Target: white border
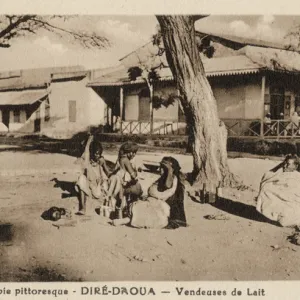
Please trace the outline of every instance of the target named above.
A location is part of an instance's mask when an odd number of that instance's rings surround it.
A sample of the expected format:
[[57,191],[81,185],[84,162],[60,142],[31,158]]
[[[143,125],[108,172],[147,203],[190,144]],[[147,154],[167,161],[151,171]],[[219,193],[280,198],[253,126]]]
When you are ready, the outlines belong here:
[[[50,0],[46,1],[38,0],[1,0],[0,11],[1,14],[24,14],[28,13],[43,14],[87,14],[124,15],[137,14],[141,15],[162,14],[234,14],[242,14],[244,15],[261,14],[295,15],[300,14],[300,7],[299,0],[287,0],[283,1],[265,0],[169,0],[97,0]],[[106,285],[110,288],[115,287],[128,287],[133,286],[153,288],[156,292],[156,296],[145,296],[141,297],[135,296],[135,299],[146,299],[150,298],[161,299],[165,298],[172,299],[243,299],[247,298],[254,299],[299,299],[299,281],[261,282],[224,282],[135,282],[127,283],[123,282],[97,283],[0,283],[0,299],[16,299],[14,291],[23,287],[30,287],[34,289],[65,289],[69,290],[69,296],[47,296],[19,295],[17,299],[95,299],[99,298],[114,299],[132,299],[132,295],[125,296],[85,295],[81,295],[80,290],[85,286],[102,287]],[[188,290],[198,290],[200,286],[204,290],[227,290],[227,295],[222,297],[214,296],[179,296],[176,292],[176,287],[183,287]],[[250,296],[246,294],[249,287],[252,290],[264,289],[266,296]],[[232,296],[231,292],[235,287],[244,293],[240,296]],[[3,292],[4,288],[12,291],[11,296]],[[172,294],[160,294],[164,290],[170,290]]]
[[141,15],[162,14],[201,14],[205,13],[214,14],[241,14],[245,15],[258,14],[262,14],[295,15],[300,14],[300,5],[298,0],[47,0],[1,0],[0,13],[13,14],[23,14],[27,13],[46,14],[87,14],[124,15],[137,14]]

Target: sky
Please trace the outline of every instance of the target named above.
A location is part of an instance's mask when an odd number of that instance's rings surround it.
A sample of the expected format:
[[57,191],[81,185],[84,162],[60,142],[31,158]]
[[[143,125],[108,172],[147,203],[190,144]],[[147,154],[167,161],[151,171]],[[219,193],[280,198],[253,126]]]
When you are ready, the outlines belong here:
[[[69,28],[78,28],[96,32],[108,38],[111,43],[110,47],[106,49],[85,49],[78,45],[47,32],[39,31],[36,35],[32,35],[12,40],[10,48],[0,48],[0,70],[11,70],[42,67],[57,66],[82,65],[89,69],[103,68],[115,65],[119,63],[119,59],[148,42],[157,29],[157,22],[155,16],[138,16],[134,15],[120,16],[85,16],[81,15],[59,24]],[[300,24],[300,16],[252,15],[254,16],[238,15],[213,15],[196,22],[196,29],[212,28],[223,33],[244,37],[250,37],[264,39],[281,43],[284,43],[284,38],[291,29]]]

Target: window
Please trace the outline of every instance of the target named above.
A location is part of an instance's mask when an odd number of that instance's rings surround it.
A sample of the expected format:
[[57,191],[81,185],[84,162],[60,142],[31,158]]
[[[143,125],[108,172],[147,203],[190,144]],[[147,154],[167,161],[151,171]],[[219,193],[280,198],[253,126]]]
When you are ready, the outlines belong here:
[[72,100],[70,100],[69,103],[69,122],[76,122],[76,113],[77,115],[76,108],[76,101]]
[[20,110],[14,110],[13,113],[14,119],[14,123],[21,123],[21,117]]
[[50,106],[49,99],[46,99],[45,104],[45,114],[44,118],[45,122],[49,121],[50,119]]

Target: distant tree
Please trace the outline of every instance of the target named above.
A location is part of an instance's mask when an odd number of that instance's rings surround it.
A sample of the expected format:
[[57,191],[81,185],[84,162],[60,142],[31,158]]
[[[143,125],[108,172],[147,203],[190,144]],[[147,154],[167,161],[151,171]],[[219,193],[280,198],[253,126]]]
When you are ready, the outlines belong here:
[[152,60],[156,55],[152,56],[154,57],[148,57],[147,61],[142,62],[140,60],[137,66],[130,67],[128,70],[128,75],[131,81],[134,81],[139,78],[142,78],[147,85],[149,92],[150,97],[149,101],[150,101],[149,105],[150,109],[150,128],[151,134],[153,131],[153,104],[156,108],[158,106],[153,103],[157,99],[156,104],[158,100],[158,99],[154,97],[154,82],[159,80],[159,75],[157,71],[157,70],[163,66],[159,65],[153,65]]
[[80,44],[85,47],[91,47],[104,48],[109,46],[109,40],[105,37],[101,36],[94,32],[86,32],[82,30],[71,30],[63,26],[59,26],[54,20],[60,20],[66,23],[72,18],[76,18],[76,16],[51,16],[29,15],[0,15],[0,48],[9,48],[15,39],[34,34],[38,34],[41,30],[45,30],[53,33],[63,38],[69,38],[75,42]]

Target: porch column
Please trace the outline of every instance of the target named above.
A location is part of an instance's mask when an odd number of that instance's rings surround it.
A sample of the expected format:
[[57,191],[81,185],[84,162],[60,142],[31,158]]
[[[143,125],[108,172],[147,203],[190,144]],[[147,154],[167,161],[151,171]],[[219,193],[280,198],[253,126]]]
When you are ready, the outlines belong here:
[[124,94],[123,87],[120,87],[120,130],[122,134],[122,130],[123,116],[124,118],[123,114],[124,98]]
[[179,133],[179,122],[180,120],[179,121],[180,109],[183,113],[183,108],[181,104],[180,99],[179,99],[181,94],[180,93],[179,89],[176,89],[178,98],[177,103],[178,101],[178,105],[177,120],[177,133]]
[[149,86],[150,94],[150,134],[154,133],[153,132],[153,86],[151,86],[153,85]]
[[108,106],[107,108],[107,112],[108,122],[109,127],[112,127],[113,122],[112,119],[112,111],[111,107]]
[[261,114],[261,121],[260,132],[260,136],[263,137],[264,133],[264,112],[265,96],[265,83],[266,79],[265,75],[262,76],[261,91],[261,105],[262,109]]

